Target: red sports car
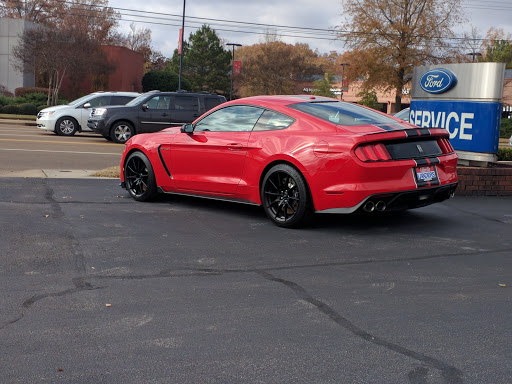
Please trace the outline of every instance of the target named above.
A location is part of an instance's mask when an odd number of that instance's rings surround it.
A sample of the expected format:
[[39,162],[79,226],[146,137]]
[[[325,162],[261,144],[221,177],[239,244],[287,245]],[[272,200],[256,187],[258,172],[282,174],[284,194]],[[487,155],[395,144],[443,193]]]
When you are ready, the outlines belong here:
[[221,105],[181,128],[169,128],[156,133],[136,135],[127,142],[121,161],[121,184],[136,201],[148,201],[160,192],[192,195],[261,205],[269,218],[279,227],[296,227],[302,225],[316,212],[323,213],[381,212],[387,210],[401,210],[429,205],[452,197],[457,185],[457,156],[449,142],[449,133],[444,129],[421,128],[393,117],[362,106],[317,96],[259,96],[235,100]]

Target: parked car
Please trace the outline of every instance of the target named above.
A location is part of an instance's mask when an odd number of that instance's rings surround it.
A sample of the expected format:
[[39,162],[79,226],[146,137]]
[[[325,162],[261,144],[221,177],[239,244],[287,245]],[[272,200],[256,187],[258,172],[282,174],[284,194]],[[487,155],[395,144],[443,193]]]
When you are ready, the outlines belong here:
[[90,108],[95,107],[113,105],[121,105],[125,104],[139,95],[139,93],[133,92],[95,92],[73,101],[66,105],[61,105],[45,108],[38,113],[36,122],[38,128],[55,132],[56,134],[66,136],[72,136],[78,131],[92,131],[87,126],[87,119],[89,118]]
[[170,92],[150,91],[133,100],[125,106],[115,106],[107,108],[94,108],[86,125],[95,132],[101,134],[108,140],[112,140],[117,143],[124,143],[131,137],[136,134],[142,133],[155,132],[174,125],[182,125],[193,121],[205,112],[227,101],[224,96],[208,93]]
[[261,205],[269,218],[276,224],[283,227],[297,227],[307,222],[313,212],[328,213],[377,212],[415,208],[439,202],[452,197],[457,185],[457,156],[449,142],[449,133],[444,129],[423,129],[380,112],[362,106],[317,96],[257,96],[228,102],[207,113],[192,123],[179,128],[169,128],[157,133],[133,136],[127,143],[121,159],[121,184],[136,201],[152,200],[159,192],[185,194]]
[[405,108],[394,115],[394,117],[401,119],[405,121],[409,122],[410,110],[410,108]]

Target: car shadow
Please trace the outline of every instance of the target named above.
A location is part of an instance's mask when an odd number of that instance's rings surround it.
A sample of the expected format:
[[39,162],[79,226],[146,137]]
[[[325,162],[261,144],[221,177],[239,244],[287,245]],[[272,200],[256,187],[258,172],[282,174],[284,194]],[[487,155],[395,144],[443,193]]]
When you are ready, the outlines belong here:
[[[422,231],[427,227],[434,227],[441,228],[456,225],[457,221],[444,214],[440,215],[434,206],[404,211],[342,214],[326,214],[316,213],[308,224],[299,229],[304,230],[328,230],[371,231],[382,229]],[[163,194],[157,197],[156,201],[166,204],[179,204],[188,209],[209,211],[227,214],[231,216],[247,217],[251,220],[267,221],[269,226],[275,225],[266,216],[261,206],[218,200],[181,195]]]

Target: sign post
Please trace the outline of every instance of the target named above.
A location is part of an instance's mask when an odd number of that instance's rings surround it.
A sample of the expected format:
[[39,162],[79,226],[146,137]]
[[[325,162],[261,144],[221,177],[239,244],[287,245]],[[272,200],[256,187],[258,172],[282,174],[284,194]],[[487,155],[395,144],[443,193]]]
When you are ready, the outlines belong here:
[[421,127],[436,127],[448,129],[450,136],[450,142],[459,155],[459,163],[465,165],[486,165],[497,160],[502,103],[505,63],[467,63],[424,66],[414,68],[410,118],[410,122]]

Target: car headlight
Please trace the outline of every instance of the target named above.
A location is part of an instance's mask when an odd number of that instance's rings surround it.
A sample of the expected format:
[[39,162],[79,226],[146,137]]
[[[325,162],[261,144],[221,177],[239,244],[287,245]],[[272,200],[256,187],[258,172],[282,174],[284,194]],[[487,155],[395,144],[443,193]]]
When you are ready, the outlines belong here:
[[56,112],[54,111],[41,111],[40,113],[39,111],[38,118],[46,118],[54,114]]
[[103,108],[96,108],[91,111],[91,117],[101,117],[105,115],[107,111],[107,109]]

